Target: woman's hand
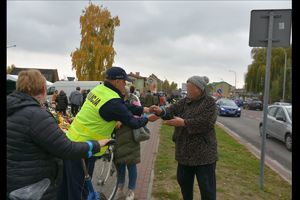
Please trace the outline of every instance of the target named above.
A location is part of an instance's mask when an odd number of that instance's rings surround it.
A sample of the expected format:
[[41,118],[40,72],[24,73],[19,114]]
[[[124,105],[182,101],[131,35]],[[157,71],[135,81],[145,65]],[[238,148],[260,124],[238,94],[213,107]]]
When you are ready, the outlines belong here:
[[185,124],[184,119],[183,119],[179,117],[174,117],[173,119],[169,120],[165,120],[163,123],[170,126],[180,127],[181,126],[185,126]]
[[149,107],[144,107],[143,113],[144,112],[145,113],[149,113]]

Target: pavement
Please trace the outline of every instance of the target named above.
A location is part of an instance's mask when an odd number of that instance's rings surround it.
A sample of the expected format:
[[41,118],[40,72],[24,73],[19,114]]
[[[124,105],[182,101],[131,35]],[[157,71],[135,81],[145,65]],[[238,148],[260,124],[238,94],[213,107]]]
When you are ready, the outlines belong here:
[[137,164],[138,174],[136,187],[135,194],[135,199],[142,200],[151,200],[152,186],[154,175],[154,167],[156,155],[158,151],[159,141],[159,133],[162,122],[162,120],[160,119],[153,122],[149,122],[147,125],[151,132],[151,136],[149,140],[142,142],[141,143],[141,163]]
[[[162,119],[159,119],[154,122],[150,122],[146,125],[150,130],[151,135],[149,140],[148,140],[141,142],[141,162],[137,164],[137,180],[135,192],[135,200],[148,200],[153,199],[151,196],[152,190],[152,186],[154,175],[154,167],[156,155],[158,151],[159,142],[159,138],[160,128],[162,123]],[[128,182],[128,172],[126,168],[125,184],[124,186],[124,190],[125,194],[127,192]],[[126,196],[118,198],[114,198],[117,200],[124,200]]]

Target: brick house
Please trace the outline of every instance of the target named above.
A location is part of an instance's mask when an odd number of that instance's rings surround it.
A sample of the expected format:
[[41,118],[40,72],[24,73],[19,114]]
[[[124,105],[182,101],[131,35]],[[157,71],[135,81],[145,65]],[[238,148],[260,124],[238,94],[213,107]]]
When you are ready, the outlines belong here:
[[48,69],[32,68],[20,68],[17,67],[13,68],[13,69],[10,74],[14,75],[18,75],[19,72],[23,70],[36,69],[40,71],[45,77],[47,81],[54,83],[54,82],[59,81],[59,78],[57,69]]

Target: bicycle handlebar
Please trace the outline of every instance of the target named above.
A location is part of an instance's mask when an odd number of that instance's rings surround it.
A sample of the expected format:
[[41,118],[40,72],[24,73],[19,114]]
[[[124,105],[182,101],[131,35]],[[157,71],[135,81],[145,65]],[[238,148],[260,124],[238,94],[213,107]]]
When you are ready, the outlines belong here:
[[111,139],[105,146],[110,146],[115,144],[116,142],[116,140],[115,139]]

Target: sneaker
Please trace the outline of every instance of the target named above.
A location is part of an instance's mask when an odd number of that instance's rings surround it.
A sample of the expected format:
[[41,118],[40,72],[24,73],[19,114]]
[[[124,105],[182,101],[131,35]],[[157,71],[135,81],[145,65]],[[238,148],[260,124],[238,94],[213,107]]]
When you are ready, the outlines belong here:
[[129,189],[126,196],[126,200],[134,200],[134,194],[133,190],[131,190]]
[[119,188],[118,189],[114,198],[116,200],[124,200],[125,198],[126,197],[124,192],[123,189]]

